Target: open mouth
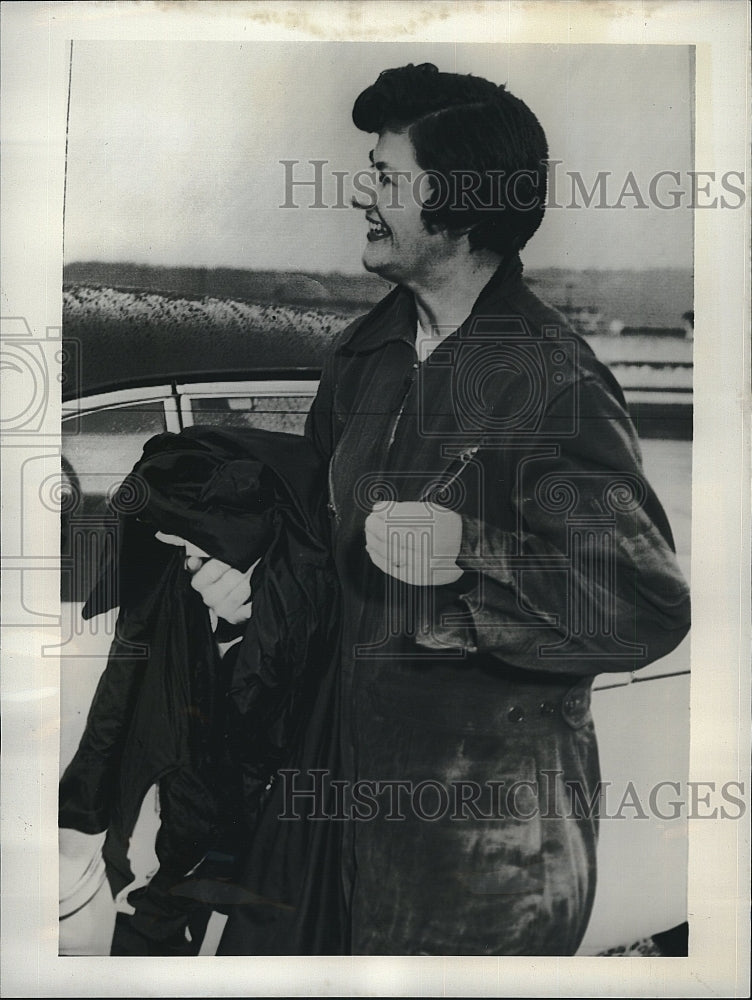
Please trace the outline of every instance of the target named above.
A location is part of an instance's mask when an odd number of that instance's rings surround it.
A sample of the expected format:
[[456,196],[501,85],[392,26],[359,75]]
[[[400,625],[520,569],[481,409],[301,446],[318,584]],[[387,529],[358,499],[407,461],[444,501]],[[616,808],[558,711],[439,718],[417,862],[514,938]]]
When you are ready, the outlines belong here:
[[390,231],[388,227],[378,219],[367,217],[367,220],[369,227],[367,234],[368,241],[372,242],[384,239],[390,235]]

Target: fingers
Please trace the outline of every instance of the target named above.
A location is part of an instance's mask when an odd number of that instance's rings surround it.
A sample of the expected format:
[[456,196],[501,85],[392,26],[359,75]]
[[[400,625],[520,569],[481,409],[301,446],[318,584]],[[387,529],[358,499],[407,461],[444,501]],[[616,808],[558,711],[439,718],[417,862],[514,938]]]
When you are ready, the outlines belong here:
[[366,550],[373,563],[382,571],[406,583],[418,585],[427,583],[430,563],[430,540],[410,525],[403,525],[399,529],[391,528],[385,536],[378,527],[374,526],[366,532]]
[[252,614],[250,576],[256,564],[243,573],[216,559],[210,559],[195,572],[190,585],[199,592],[204,602],[215,614],[233,624],[248,620]]
[[412,552],[407,549],[401,550],[396,546],[392,547],[391,551],[381,548],[375,548],[367,546],[367,551],[374,565],[383,572],[405,583],[416,584],[420,581],[420,573],[417,568]]
[[210,558],[209,554],[199,547],[177,535],[157,531],[155,534],[156,539],[165,544],[177,547],[181,547],[185,549],[185,568],[192,573],[196,573],[201,567],[204,561]]
[[155,534],[155,538],[165,544],[180,547],[184,547],[186,544],[185,540],[179,536],[171,534],[164,533],[158,530]]
[[223,607],[216,613],[226,621],[231,624],[235,625],[251,619],[253,606],[252,601],[248,601],[233,607]]
[[366,548],[374,561],[384,562],[396,567],[403,566],[409,560],[418,557],[424,558],[426,553],[426,543],[432,537],[434,516],[432,511],[422,502],[401,502],[377,506],[365,519],[365,532]]
[[193,543],[188,541],[180,536],[159,531],[155,532],[155,538],[161,542],[172,546],[185,548],[186,556],[209,558],[209,554],[198,546]]
[[[203,594],[206,588],[213,585],[221,579],[231,568],[228,564],[218,559],[208,559],[194,575],[191,582],[194,588]],[[234,572],[239,573],[236,569]]]
[[365,520],[365,548],[372,561],[381,571],[409,584],[423,586],[453,582],[463,574],[456,562],[462,539],[462,520],[459,514],[441,506],[421,501],[409,502],[393,502],[376,506]]
[[[375,514],[370,514],[365,521],[365,530],[366,546],[369,551],[377,552],[385,554],[388,536],[385,522]],[[392,535],[397,534],[392,530]]]
[[250,572],[243,574],[218,560],[209,560],[194,575],[190,584],[200,593],[205,603],[219,611],[219,605],[241,590],[246,592],[246,600],[250,593]]
[[193,557],[211,558],[209,553],[193,543],[186,540],[185,545],[186,556]]
[[178,536],[157,531],[154,537],[166,544],[185,548],[185,568],[192,574],[191,585],[201,596],[209,611],[214,627],[218,616],[233,624],[238,624],[251,618],[252,610],[250,577],[259,560],[243,573],[221,560],[212,558],[202,549]]

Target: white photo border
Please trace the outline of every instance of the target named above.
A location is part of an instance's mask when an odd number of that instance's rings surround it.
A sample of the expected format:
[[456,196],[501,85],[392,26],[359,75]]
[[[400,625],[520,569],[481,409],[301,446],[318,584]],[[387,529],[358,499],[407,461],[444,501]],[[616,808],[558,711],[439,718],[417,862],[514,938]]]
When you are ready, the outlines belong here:
[[[749,994],[750,414],[750,117],[750,14],[745,0],[674,0],[666,2],[579,0],[501,0],[463,5],[443,2],[234,2],[142,3],[138,2],[2,3],[2,315],[14,320],[17,337],[23,344],[24,325],[54,372],[61,325],[63,172],[70,39],[321,40],[695,45],[696,59],[696,170],[745,172],[747,199],[744,211],[697,210],[695,221],[695,295],[692,580],[693,601],[690,780],[742,781],[747,809],[741,820],[690,819],[689,896],[690,956],[676,959],[522,958],[182,958],[174,959],[60,958],[57,954],[57,814],[59,675],[57,660],[37,654],[50,640],[49,625],[5,617],[20,564],[8,548],[3,558],[2,991],[3,996],[339,996],[745,996]],[[50,381],[44,420],[32,436],[3,436],[3,472],[13,471],[24,448],[54,468],[59,452],[59,386]],[[44,556],[56,553],[58,526],[54,511],[43,511],[34,525],[38,546],[33,604],[59,613],[58,580]],[[3,520],[10,537],[23,513],[20,486],[4,474]]]

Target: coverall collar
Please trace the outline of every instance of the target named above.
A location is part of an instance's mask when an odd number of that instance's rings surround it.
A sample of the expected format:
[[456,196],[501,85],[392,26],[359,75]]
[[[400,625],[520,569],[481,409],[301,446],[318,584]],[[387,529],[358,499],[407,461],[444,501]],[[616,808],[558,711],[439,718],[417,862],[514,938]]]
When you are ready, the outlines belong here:
[[[340,348],[351,354],[366,354],[378,349],[389,342],[402,340],[412,347],[415,342],[417,315],[414,293],[404,286],[397,286],[366,315],[342,344]],[[478,296],[468,319],[480,312],[493,311],[496,304],[520,281],[523,269],[519,254],[516,252],[502,260],[498,267]]]

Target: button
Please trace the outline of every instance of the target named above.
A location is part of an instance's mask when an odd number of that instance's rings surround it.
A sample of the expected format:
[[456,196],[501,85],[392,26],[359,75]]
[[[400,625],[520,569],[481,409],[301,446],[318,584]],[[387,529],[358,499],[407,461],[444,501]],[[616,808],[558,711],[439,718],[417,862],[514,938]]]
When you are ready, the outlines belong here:
[[541,714],[546,715],[553,715],[555,712],[555,706],[552,702],[544,701],[539,704],[539,709]]
[[507,717],[509,721],[514,723],[518,723],[524,720],[524,713],[522,709],[518,706],[514,706],[507,712]]
[[588,721],[589,715],[590,694],[589,689],[585,690],[580,687],[569,692],[564,699],[562,705],[562,714],[566,722],[574,728],[580,728]]

